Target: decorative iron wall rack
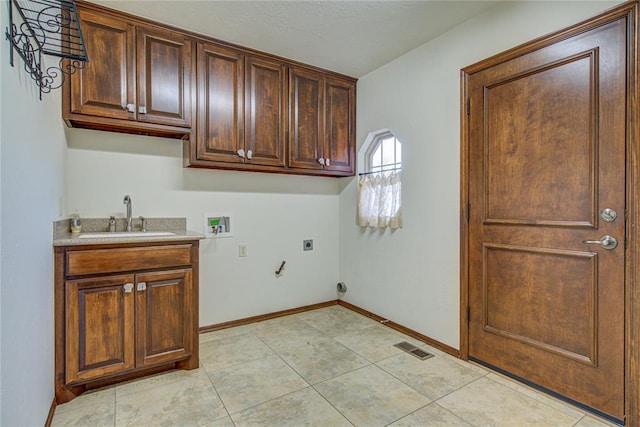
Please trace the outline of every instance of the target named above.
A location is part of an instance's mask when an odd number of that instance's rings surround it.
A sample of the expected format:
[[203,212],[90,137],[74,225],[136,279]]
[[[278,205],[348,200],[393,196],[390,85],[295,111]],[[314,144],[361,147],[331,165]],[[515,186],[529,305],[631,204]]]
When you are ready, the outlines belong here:
[[[10,50],[10,64],[14,67],[14,51],[23,59],[25,70],[38,85],[41,99],[43,93],[48,93],[53,89],[61,87],[66,77],[84,66],[88,60],[84,41],[79,22],[77,9],[75,3],[71,0],[9,0],[9,20],[10,28],[6,28],[5,34],[12,46]],[[47,67],[44,71],[43,55],[49,55],[59,58],[58,63]]]

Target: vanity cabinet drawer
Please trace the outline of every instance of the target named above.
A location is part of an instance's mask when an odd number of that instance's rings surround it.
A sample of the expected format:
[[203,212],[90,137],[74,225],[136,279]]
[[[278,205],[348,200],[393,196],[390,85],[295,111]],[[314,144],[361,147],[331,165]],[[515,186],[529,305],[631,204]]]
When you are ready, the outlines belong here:
[[191,245],[176,245],[118,248],[110,249],[99,249],[72,251],[68,251],[66,255],[67,276],[73,276],[91,274],[99,274],[172,267],[187,266],[191,264]]

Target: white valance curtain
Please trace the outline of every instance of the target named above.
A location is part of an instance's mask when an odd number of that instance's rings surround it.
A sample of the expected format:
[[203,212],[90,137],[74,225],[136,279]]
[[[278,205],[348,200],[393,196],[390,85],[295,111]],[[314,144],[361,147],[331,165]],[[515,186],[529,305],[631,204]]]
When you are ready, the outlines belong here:
[[401,197],[401,170],[396,172],[378,173],[359,176],[358,187],[357,220],[357,225],[365,227],[376,227],[380,228],[389,227],[393,229],[402,228],[403,224],[402,220]]

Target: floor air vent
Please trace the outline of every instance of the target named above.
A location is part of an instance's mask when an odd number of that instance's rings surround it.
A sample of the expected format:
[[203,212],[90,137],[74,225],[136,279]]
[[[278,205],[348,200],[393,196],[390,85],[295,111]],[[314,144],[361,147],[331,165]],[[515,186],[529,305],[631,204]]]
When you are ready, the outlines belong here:
[[396,347],[412,355],[421,360],[425,360],[430,358],[434,356],[434,355],[423,350],[405,341],[394,345]]

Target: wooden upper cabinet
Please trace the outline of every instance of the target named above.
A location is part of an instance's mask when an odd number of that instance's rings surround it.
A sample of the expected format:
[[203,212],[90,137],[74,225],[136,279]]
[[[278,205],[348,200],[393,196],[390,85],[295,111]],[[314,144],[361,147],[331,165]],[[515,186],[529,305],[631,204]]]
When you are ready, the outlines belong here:
[[137,27],[137,63],[138,91],[137,120],[146,122],[186,127],[191,127],[191,104],[192,42],[178,33],[143,27]]
[[321,73],[291,67],[289,78],[289,100],[290,104],[289,131],[289,165],[294,168],[311,169],[319,170],[323,169],[322,154],[324,134],[324,101],[323,78]]
[[78,4],[80,23],[86,45],[89,62],[67,80],[63,94],[63,118],[69,126],[181,138],[189,134],[192,121],[194,67],[193,40],[180,33],[145,24],[117,13],[101,13],[102,7]]
[[258,57],[245,55],[240,51],[213,44],[200,43],[197,48],[198,102],[198,114],[199,120],[195,146],[191,148],[193,157],[202,165],[211,162],[234,164],[245,164],[245,169],[255,165],[284,167],[286,162],[286,130],[284,126],[286,114],[286,68],[282,63]]
[[247,57],[246,62],[246,81],[245,104],[246,108],[245,145],[245,162],[253,164],[285,167],[285,132],[286,71],[283,63],[255,57]]
[[80,16],[80,23],[83,33],[88,56],[90,61],[85,67],[80,69],[70,77],[70,113],[126,120],[135,120],[136,116],[135,112],[127,110],[127,104],[136,104],[135,77],[135,28],[130,22],[91,12],[82,12]]
[[345,172],[352,174],[355,170],[355,86],[353,82],[327,76],[325,80],[325,129],[323,153],[325,160],[325,170]]
[[192,140],[192,151],[195,147],[195,159],[206,161],[234,163],[243,163],[244,158],[238,154],[239,150],[244,149],[244,56],[236,50],[229,49],[212,44],[199,43],[197,50],[198,99],[197,108],[199,120],[195,144]]
[[68,126],[184,139],[184,166],[282,173],[336,176],[353,175],[355,168],[355,101],[356,79],[176,29],[84,1],[78,0],[77,4],[89,60],[86,66],[68,79],[63,90],[63,118]]
[[294,168],[312,169],[335,175],[352,175],[355,168],[355,81],[344,79],[309,70],[291,68],[289,80],[289,95],[291,104],[289,138],[289,165]]

